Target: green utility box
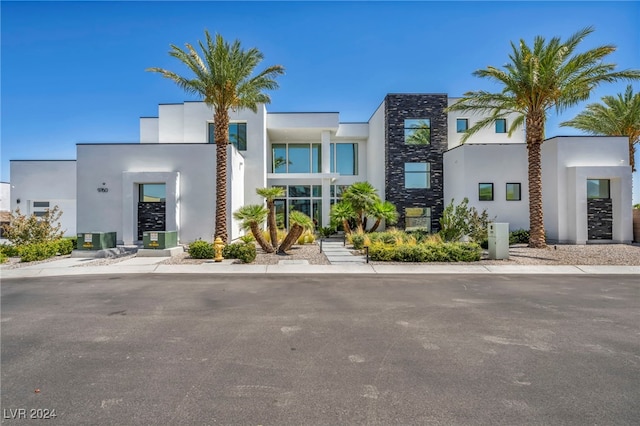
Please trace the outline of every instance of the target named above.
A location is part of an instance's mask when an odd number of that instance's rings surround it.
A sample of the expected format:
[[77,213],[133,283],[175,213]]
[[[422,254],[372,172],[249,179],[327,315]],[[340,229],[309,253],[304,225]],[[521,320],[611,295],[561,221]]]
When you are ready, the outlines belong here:
[[163,249],[172,248],[177,246],[177,231],[148,231],[143,233],[143,247],[146,249]]
[[77,250],[99,250],[111,248],[116,248],[116,232],[93,232],[89,233],[77,233]]

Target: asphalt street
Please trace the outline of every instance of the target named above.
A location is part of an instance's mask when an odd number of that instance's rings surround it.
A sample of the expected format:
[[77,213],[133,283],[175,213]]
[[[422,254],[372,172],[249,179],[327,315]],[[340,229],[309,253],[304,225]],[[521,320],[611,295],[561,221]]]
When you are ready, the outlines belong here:
[[609,425],[640,424],[640,278],[636,275],[257,275],[166,275],[141,274],[3,279],[1,290],[1,399],[3,424],[113,425],[221,425],[464,424],[509,425],[532,424]]

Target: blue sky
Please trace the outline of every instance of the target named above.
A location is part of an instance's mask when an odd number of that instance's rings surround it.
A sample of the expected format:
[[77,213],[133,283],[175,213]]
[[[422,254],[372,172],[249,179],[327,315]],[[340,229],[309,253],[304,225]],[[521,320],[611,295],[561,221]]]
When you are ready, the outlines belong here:
[[[222,34],[227,39],[240,39],[244,47],[258,47],[265,55],[264,65],[282,64],[287,73],[279,79],[280,89],[271,93],[272,101],[268,111],[339,111],[341,121],[367,121],[387,93],[410,92],[445,93],[457,97],[470,90],[497,88],[470,74],[489,65],[500,66],[507,62],[510,42],[522,38],[530,42],[535,35],[566,37],[585,26],[593,25],[596,30],[582,45],[584,49],[604,44],[615,44],[619,49],[609,58],[622,69],[640,67],[640,2],[55,2],[0,2],[1,19],[1,181],[9,181],[9,159],[74,159],[76,142],[135,142],[139,140],[139,116],[157,116],[157,104],[193,100],[165,78],[144,71],[148,67],[157,66],[183,72],[179,64],[167,54],[170,44],[182,45],[202,39],[204,29]],[[580,112],[582,105],[558,115],[550,114],[546,136],[581,133],[569,128],[558,129],[557,123]],[[597,88],[591,100],[624,91],[626,81]],[[634,176],[634,199],[640,203],[640,180]],[[640,90],[640,83],[634,83],[634,90]]]

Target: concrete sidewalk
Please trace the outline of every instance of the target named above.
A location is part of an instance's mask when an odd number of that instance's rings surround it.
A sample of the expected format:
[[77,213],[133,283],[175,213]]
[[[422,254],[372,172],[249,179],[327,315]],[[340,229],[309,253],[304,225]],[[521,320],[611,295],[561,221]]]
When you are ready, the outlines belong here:
[[67,258],[14,269],[0,269],[0,278],[10,278],[107,274],[147,274],[151,273],[172,274],[337,274],[508,274],[640,274],[640,266],[588,265],[494,265],[424,264],[390,265],[347,262],[324,265],[283,264],[275,265],[236,264],[208,262],[198,265],[171,265],[157,264],[165,258],[135,258],[105,266],[91,266],[73,267],[94,259]]

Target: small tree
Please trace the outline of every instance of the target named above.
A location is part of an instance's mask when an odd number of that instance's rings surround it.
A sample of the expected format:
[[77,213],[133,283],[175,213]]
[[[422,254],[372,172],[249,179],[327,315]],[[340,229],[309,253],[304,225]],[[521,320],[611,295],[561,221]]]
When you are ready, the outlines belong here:
[[342,201],[350,205],[355,214],[356,223],[357,227],[361,227],[366,230],[366,218],[375,204],[380,201],[377,191],[369,182],[356,182],[350,186],[342,193]]
[[302,234],[306,230],[314,230],[314,225],[313,220],[308,216],[301,212],[293,210],[289,214],[290,230],[280,245],[278,250],[278,254],[286,254],[286,251],[289,250]]
[[349,220],[354,219],[356,215],[351,205],[344,201],[342,201],[333,205],[330,212],[330,218],[331,222],[337,226],[338,223],[342,223],[343,227],[345,233],[352,233],[351,229],[349,225]]
[[277,226],[275,202],[276,199],[284,196],[285,192],[283,188],[279,187],[272,187],[270,188],[260,188],[256,189],[257,194],[265,198],[267,205],[268,213],[267,224],[272,246],[274,251],[277,250],[278,244]]
[[486,209],[479,213],[475,207],[468,207],[468,198],[465,197],[460,204],[454,205],[454,199],[444,208],[443,213],[439,221],[441,228],[439,234],[442,239],[447,242],[453,242],[461,240],[464,236],[468,236],[475,242],[479,243],[487,238],[487,230],[489,219]]
[[241,226],[245,230],[249,229],[253,235],[256,241],[265,252],[270,253],[274,253],[274,248],[267,242],[262,233],[260,227],[267,217],[268,211],[267,209],[260,205],[245,205],[237,210],[233,215],[235,219],[242,221]]
[[57,205],[52,209],[47,209],[43,216],[38,217],[34,214],[29,216],[22,214],[19,208],[12,212],[10,224],[3,226],[6,237],[12,244],[19,246],[29,244],[46,242],[61,239],[64,233],[61,229],[61,225],[59,222],[62,212]]

